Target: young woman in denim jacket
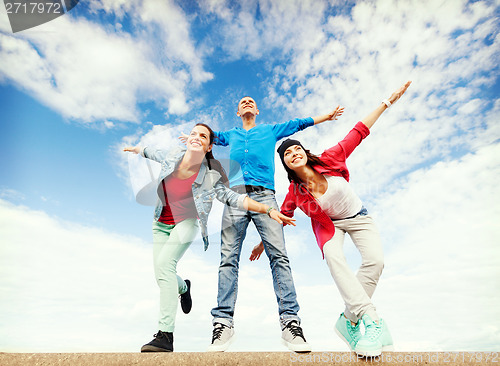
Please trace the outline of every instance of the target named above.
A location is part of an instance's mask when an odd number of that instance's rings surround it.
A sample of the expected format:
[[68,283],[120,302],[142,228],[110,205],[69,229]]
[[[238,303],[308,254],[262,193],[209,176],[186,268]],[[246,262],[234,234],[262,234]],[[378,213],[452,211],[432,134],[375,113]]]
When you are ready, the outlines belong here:
[[[370,129],[384,111],[404,94],[411,82],[407,82],[353,128],[343,140],[331,148],[326,150],[319,156],[314,155],[304,148],[298,140],[286,139],[277,150],[290,180],[289,191],[281,207],[281,212],[289,217],[293,216],[294,210],[298,207],[311,218],[311,224],[319,246],[346,306],[335,325],[335,331],[350,348],[358,354],[365,356],[379,356],[383,350],[392,350],[393,346],[392,338],[385,322],[378,315],[371,299],[384,266],[381,242],[377,227],[359,198],[349,184],[349,172],[346,165],[346,160],[353,151],[370,132]],[[348,233],[361,254],[362,260],[361,266],[355,275],[348,265],[343,252],[344,233]],[[254,248],[250,260],[258,259],[263,248],[260,243]],[[360,319],[365,324],[365,334],[360,333]]]
[[189,280],[184,280],[176,274],[177,263],[189,247],[200,227],[206,251],[208,244],[207,222],[214,198],[233,207],[267,214],[279,223],[294,224],[292,219],[266,205],[256,202],[245,195],[239,194],[229,189],[224,183],[228,181],[220,162],[216,161],[211,153],[214,135],[210,127],[204,124],[197,124],[190,133],[185,146],[168,151],[156,150],[149,147],[142,148],[138,146],[124,148],[124,151],[132,152],[161,163],[158,190],[159,199],[155,211],[153,226],[153,251],[155,276],[160,289],[160,309],[159,330],[152,341],[141,348],[141,352],[173,352],[173,334],[177,309],[177,298],[180,293],[181,307],[184,313],[189,313],[192,305]]

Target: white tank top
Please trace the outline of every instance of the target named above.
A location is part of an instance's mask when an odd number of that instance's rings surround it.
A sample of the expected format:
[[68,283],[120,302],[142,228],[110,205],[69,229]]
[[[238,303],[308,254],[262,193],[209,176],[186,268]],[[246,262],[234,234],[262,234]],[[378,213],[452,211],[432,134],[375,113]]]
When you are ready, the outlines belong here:
[[338,176],[328,176],[324,175],[327,181],[328,187],[325,193],[316,200],[320,206],[331,219],[342,219],[354,216],[362,209],[362,202],[345,178]]

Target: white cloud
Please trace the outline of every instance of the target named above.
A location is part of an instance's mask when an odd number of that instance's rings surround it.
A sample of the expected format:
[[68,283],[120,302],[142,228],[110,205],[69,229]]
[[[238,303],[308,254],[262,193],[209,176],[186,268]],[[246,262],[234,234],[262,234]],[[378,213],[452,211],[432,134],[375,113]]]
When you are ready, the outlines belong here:
[[[0,262],[0,284],[3,300],[0,304],[0,350],[12,352],[137,352],[143,344],[149,342],[157,330],[158,292],[153,273],[151,245],[137,238],[123,236],[52,217],[41,211],[35,211],[0,200],[0,231],[2,235]],[[219,244],[213,240],[209,252],[203,252],[199,236],[177,266],[179,275],[192,280],[193,311],[187,316],[179,310],[176,324],[175,339],[175,351],[204,351],[210,342],[212,329],[210,310],[216,305]],[[262,268],[242,258],[239,284],[240,292],[235,319],[240,337],[233,350],[259,350],[266,347],[271,350],[281,350],[278,316],[269,268]],[[260,336],[255,338],[255,316],[268,317],[259,331]],[[44,335],[31,338],[28,345],[25,341],[26,331]],[[249,249],[242,255],[249,256]],[[260,265],[266,267],[262,260]]]
[[[44,25],[13,35],[6,31],[6,15],[2,15],[2,33],[0,37],[0,78],[12,82],[67,118],[74,119],[84,122],[93,122],[101,120],[138,121],[142,118],[137,103],[154,100],[161,108],[173,114],[185,114],[190,108],[187,99],[188,92],[211,78],[211,74],[203,70],[203,54],[195,51],[194,43],[189,34],[189,24],[176,4],[145,1],[134,4],[133,9],[125,2],[92,2],[93,11],[103,10],[121,15],[120,10],[127,10],[139,15],[141,20],[130,33],[78,17],[64,16]],[[110,121],[106,121],[106,127],[110,127]]]

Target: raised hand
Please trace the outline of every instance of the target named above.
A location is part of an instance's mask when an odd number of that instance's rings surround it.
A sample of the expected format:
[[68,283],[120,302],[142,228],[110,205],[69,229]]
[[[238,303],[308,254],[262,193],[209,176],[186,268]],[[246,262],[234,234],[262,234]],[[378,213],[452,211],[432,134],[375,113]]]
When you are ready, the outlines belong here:
[[137,154],[139,154],[141,152],[141,148],[138,146],[134,146],[136,147],[126,147],[122,150],[125,152],[131,152]]
[[181,141],[181,142],[185,144],[189,136],[183,133],[180,134],[182,135],[177,138]]
[[410,85],[411,83],[411,81],[407,81],[406,83],[393,93],[392,94],[388,99],[391,104],[393,104],[398,100],[401,98],[401,97],[406,91]]
[[328,120],[335,120],[343,114],[344,110],[344,108],[339,106],[337,106],[333,111],[329,113],[329,117]]

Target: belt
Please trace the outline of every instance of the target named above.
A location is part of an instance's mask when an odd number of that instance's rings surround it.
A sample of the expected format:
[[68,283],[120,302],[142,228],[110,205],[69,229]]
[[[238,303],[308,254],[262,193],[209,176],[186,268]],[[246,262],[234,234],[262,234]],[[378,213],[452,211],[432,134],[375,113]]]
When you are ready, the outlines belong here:
[[330,219],[333,221],[338,221],[342,220],[351,219],[357,217],[359,215],[364,216],[368,215],[368,213],[367,209],[363,206],[361,210],[355,215],[350,217],[339,219]]
[[275,191],[262,186],[248,185],[238,185],[230,188],[232,189],[232,190],[238,193],[242,194],[256,192],[261,192],[268,189],[274,192]]

